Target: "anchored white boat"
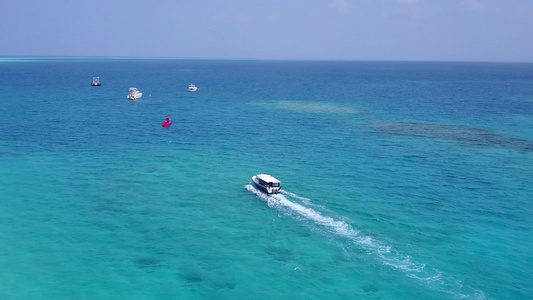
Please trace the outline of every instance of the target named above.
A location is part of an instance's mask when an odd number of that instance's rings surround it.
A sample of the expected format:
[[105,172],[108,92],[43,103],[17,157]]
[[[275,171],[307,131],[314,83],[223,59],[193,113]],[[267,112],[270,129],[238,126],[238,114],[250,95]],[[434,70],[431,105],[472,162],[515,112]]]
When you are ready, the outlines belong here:
[[127,97],[127,98],[131,100],[136,100],[142,97],[143,93],[137,90],[139,89],[132,87],[129,89],[129,93]]
[[190,84],[188,88],[189,93],[190,92],[194,92],[197,91],[198,88],[193,84]]
[[266,174],[259,174],[252,177],[252,181],[256,187],[268,194],[276,194],[280,193],[281,189],[281,186],[280,181],[270,175]]
[[100,86],[101,84],[99,77],[93,77],[93,80],[91,85],[94,86]]

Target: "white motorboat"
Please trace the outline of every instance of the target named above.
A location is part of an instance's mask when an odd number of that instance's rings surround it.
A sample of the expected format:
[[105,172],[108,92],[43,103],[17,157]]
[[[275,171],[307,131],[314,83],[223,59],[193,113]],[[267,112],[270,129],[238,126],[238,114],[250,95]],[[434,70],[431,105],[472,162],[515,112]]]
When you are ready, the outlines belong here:
[[101,84],[99,77],[93,77],[93,80],[91,85],[94,86],[100,86]]
[[137,90],[139,89],[132,87],[129,89],[129,93],[127,97],[127,98],[131,100],[136,100],[142,97],[143,93]]
[[280,193],[281,189],[281,186],[280,181],[270,175],[266,174],[259,174],[252,177],[252,181],[256,187],[268,194],[276,194]]
[[198,88],[193,84],[190,84],[188,88],[189,93],[190,92],[194,92],[197,91]]

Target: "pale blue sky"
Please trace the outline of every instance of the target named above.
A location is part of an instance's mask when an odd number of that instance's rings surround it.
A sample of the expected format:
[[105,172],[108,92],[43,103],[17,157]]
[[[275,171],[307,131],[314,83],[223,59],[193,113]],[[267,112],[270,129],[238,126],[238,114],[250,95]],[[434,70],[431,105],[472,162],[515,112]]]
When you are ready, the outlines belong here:
[[407,60],[533,62],[533,0],[283,0],[203,0],[190,1],[176,0],[49,0],[44,1],[26,0],[0,0],[0,56],[121,56],[199,58],[262,59]]

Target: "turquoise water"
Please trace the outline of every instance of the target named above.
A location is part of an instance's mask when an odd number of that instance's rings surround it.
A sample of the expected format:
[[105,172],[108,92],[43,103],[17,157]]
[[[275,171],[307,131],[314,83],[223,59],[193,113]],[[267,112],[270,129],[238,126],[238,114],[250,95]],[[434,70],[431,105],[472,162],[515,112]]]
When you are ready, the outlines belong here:
[[[533,100],[533,64],[361,62],[219,61],[187,60],[67,59],[1,59],[0,165],[0,297],[4,299],[533,299]],[[282,181],[283,193],[269,198],[250,185],[250,177],[259,173],[268,173]],[[126,100],[128,87],[136,87],[145,95],[138,101]],[[174,120],[171,128],[160,127],[167,114]],[[92,76],[99,76],[103,86],[91,87]],[[189,83],[199,86],[197,93],[187,93]]]

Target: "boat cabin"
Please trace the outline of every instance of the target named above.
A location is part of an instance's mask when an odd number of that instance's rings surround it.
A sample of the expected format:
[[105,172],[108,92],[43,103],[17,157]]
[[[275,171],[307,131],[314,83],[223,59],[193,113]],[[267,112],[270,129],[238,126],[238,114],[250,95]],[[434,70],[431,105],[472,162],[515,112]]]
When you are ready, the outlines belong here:
[[261,190],[269,194],[275,194],[280,193],[281,189],[281,185],[280,181],[270,175],[266,174],[259,174],[257,175],[252,177],[252,180],[257,187]]
[[193,84],[190,84],[188,88],[189,93],[190,92],[194,92],[197,91],[198,88]]
[[99,77],[93,77],[93,80],[91,85],[94,86],[100,86],[101,84]]
[[142,97],[143,93],[137,90],[139,89],[132,87],[129,89],[129,93],[127,97],[127,98],[131,100],[136,100]]

